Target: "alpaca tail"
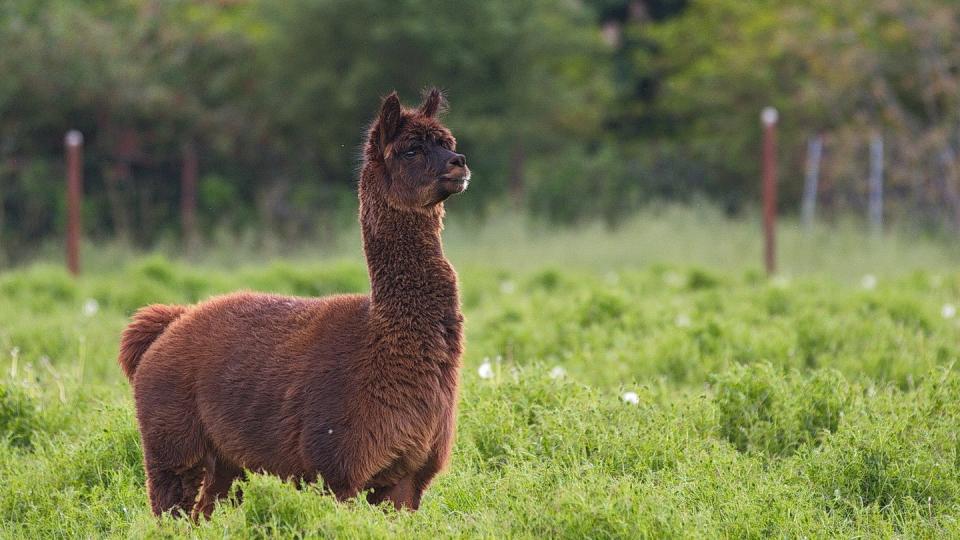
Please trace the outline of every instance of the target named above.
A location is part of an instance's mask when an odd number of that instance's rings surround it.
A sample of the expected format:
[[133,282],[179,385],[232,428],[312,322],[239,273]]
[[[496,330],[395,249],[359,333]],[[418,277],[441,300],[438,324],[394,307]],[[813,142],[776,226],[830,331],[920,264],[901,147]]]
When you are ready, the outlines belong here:
[[152,344],[165,330],[172,323],[188,310],[185,306],[156,304],[142,308],[136,312],[131,323],[125,329],[122,336],[118,361],[127,378],[131,380],[142,357]]

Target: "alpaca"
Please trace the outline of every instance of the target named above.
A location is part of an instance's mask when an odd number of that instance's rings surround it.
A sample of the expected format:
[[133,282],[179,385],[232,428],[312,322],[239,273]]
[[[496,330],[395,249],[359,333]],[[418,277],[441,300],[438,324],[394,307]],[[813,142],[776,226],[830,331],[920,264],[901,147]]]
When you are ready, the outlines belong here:
[[418,509],[424,489],[449,460],[454,434],[463,333],[456,274],[442,251],[441,235],[445,199],[466,189],[471,175],[451,133],[437,118],[446,101],[434,88],[417,109],[402,108],[395,91],[383,100],[380,111],[368,131],[359,183],[360,223],[372,294],[304,298],[242,292],[213,298],[194,306],[151,305],[138,311],[123,334],[118,361],[132,385],[143,448],[148,492],[153,514],[191,512],[192,517],[209,516],[217,500],[246,468],[308,483],[320,479],[339,501],[367,490],[370,503],[390,502],[397,508]]

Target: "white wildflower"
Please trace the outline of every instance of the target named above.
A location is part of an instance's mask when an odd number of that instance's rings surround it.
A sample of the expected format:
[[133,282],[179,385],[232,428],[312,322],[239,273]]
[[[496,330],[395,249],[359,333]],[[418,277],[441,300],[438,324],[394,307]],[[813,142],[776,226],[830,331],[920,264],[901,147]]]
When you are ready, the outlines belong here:
[[790,278],[782,275],[778,275],[773,278],[771,282],[773,287],[779,289],[783,289],[787,288],[790,284]]
[[663,279],[665,284],[671,287],[677,288],[681,287],[685,284],[685,280],[683,276],[676,272],[671,271],[664,274]]
[[861,280],[861,284],[862,288],[869,290],[875,289],[877,285],[877,277],[871,274],[865,274]]
[[946,319],[954,318],[957,314],[957,309],[955,305],[949,303],[942,305],[941,313],[942,317]]
[[549,373],[550,379],[559,379],[563,378],[566,374],[566,370],[561,366],[554,366]]
[[691,326],[692,322],[689,316],[686,314],[680,313],[675,319],[675,325],[682,328],[686,328]]
[[99,310],[99,306],[98,301],[92,298],[88,298],[84,303],[82,309],[83,314],[88,317],[91,317],[97,314]]
[[500,283],[500,289],[503,294],[510,294],[514,293],[516,289],[516,285],[511,281],[507,280]]
[[494,377],[494,372],[491,363],[487,360],[480,365],[478,369],[478,374],[480,378],[485,379],[490,379]]
[[628,391],[623,394],[622,398],[624,402],[635,405],[639,404],[639,397],[637,393],[632,391]]

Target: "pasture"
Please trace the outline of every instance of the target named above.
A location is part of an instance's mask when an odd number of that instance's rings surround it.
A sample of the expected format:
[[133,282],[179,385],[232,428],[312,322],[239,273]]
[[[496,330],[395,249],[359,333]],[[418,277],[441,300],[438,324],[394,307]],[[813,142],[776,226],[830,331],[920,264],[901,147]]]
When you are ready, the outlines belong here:
[[675,209],[645,213],[614,232],[597,225],[559,231],[506,216],[482,227],[454,220],[445,234],[447,249],[460,274],[467,338],[457,441],[450,468],[435,481],[418,513],[399,513],[358,501],[340,505],[315,487],[300,490],[276,478],[251,473],[243,483],[244,501],[220,505],[209,523],[153,519],[147,503],[140,445],[128,385],[115,362],[119,334],[133,309],[152,302],[191,302],[239,288],[303,295],[367,290],[367,277],[353,230],[333,245],[284,253],[280,262],[262,262],[283,250],[239,240],[189,263],[162,255],[133,255],[108,246],[88,247],[85,274],[74,281],[59,264],[39,262],[0,273],[0,536],[8,538],[62,537],[468,537],[721,538],[814,537],[960,537],[960,315],[960,251],[943,241],[896,234],[874,243],[852,224],[804,235],[784,225],[782,275],[769,280],[761,274],[757,221],[728,221],[710,209]]

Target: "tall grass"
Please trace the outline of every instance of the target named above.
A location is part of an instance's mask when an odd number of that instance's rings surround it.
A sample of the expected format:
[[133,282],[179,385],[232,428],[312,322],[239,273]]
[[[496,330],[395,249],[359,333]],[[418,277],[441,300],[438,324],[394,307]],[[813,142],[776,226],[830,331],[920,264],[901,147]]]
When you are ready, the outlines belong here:
[[[762,270],[762,236],[759,216],[749,213],[731,218],[710,203],[652,206],[612,228],[600,220],[570,225],[557,225],[537,220],[526,214],[498,206],[484,218],[459,215],[454,201],[449,205],[445,239],[446,250],[456,263],[493,269],[533,270],[547,266],[586,269],[597,272],[662,265],[684,265],[738,272]],[[791,216],[778,222],[778,257],[781,274],[787,276],[820,275],[851,282],[867,274],[879,276],[899,276],[919,270],[947,272],[960,263],[960,238],[927,232],[908,226],[893,226],[881,237],[871,236],[864,223],[851,219],[819,224],[811,231],[804,231]],[[255,230],[233,231],[217,229],[202,248],[187,256],[173,237],[160,242],[152,252],[206,267],[231,268],[246,264],[259,264],[279,258],[298,263],[338,259],[362,261],[358,227],[352,223],[344,228],[324,231],[313,239],[289,239]],[[95,241],[85,244],[83,256],[85,270],[94,273],[108,271],[127,261],[143,256],[142,252],[114,242]],[[48,242],[22,263],[62,260],[62,245]]]
[[244,501],[224,500],[208,523],[152,518],[146,500],[140,445],[127,384],[115,362],[119,334],[132,310],[150,302],[194,302],[218,293],[244,288],[303,295],[367,290],[367,277],[354,237],[338,246],[304,247],[281,261],[243,242],[188,260],[87,246],[87,272],[75,281],[57,264],[35,264],[0,273],[0,538],[199,537],[365,537],[598,537],[603,538],[960,537],[960,374],[956,373],[960,349],[960,274],[952,269],[958,254],[944,241],[896,235],[873,244],[852,224],[806,236],[785,226],[781,239],[785,276],[768,281],[759,270],[759,235],[752,223],[728,220],[715,211],[670,208],[642,215],[612,232],[596,224],[559,230],[506,215],[481,227],[453,219],[447,230],[447,248],[461,275],[468,338],[457,442],[450,470],[427,492],[420,513],[398,513],[361,502],[336,503],[317,486],[301,490],[277,478],[251,473],[243,483]]

